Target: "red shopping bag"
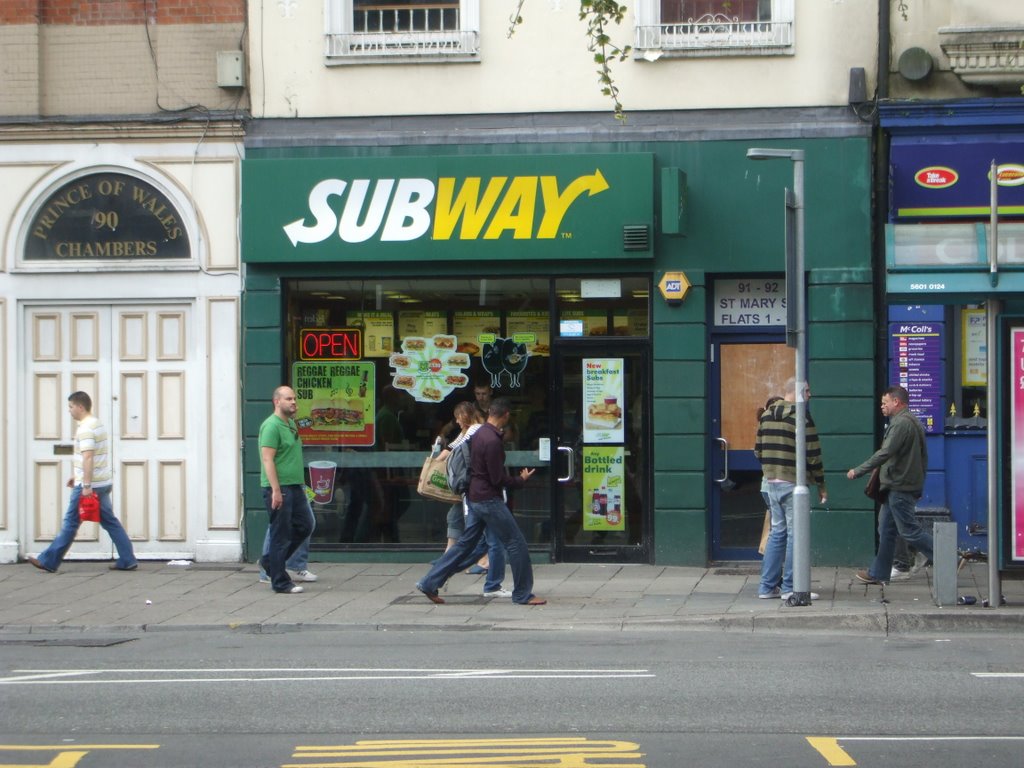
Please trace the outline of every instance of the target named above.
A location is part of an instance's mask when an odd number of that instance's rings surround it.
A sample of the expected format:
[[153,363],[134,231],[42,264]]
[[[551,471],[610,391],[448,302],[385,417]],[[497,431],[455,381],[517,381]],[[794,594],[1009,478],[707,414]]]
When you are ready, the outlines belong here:
[[100,522],[100,504],[97,496],[95,493],[88,496],[80,495],[79,506],[80,521]]

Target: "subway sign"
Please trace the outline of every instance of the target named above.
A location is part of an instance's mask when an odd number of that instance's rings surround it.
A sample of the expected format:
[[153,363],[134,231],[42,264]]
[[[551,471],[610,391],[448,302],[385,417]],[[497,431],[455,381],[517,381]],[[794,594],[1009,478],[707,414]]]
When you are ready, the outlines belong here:
[[[243,255],[246,262],[425,260],[650,258],[653,233],[653,156],[649,154],[553,155],[413,158],[247,159],[243,167]],[[638,226],[649,232],[646,249],[623,237],[626,226],[634,235]]]

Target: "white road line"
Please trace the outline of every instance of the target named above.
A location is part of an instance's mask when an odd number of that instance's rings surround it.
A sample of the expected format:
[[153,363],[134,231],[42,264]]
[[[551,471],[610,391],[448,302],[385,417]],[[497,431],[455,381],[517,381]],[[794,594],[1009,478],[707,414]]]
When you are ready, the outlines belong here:
[[[17,675],[0,678],[0,685],[105,685],[170,683],[175,684],[215,683],[308,682],[403,680],[488,680],[511,679],[560,679],[569,680],[654,678],[654,674],[644,670],[520,670],[480,669],[476,670],[432,669],[413,670],[401,669],[366,669],[362,670],[302,668],[245,669],[227,668],[223,669],[151,669],[13,670]],[[324,674],[330,672],[354,672],[357,674]],[[157,674],[168,675],[165,677],[139,677]]]
[[970,675],[980,678],[1024,678],[1024,672],[974,672]]

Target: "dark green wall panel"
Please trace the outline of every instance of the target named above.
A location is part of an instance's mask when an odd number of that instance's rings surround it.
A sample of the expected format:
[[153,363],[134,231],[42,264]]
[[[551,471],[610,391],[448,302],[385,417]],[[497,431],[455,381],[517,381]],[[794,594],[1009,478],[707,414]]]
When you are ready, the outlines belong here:
[[655,437],[654,448],[654,470],[659,471],[704,471],[706,458],[706,438],[702,435],[664,435]]
[[657,352],[658,361],[671,360],[704,360],[707,354],[706,327],[702,324],[674,324],[655,324],[653,331],[654,348]]
[[662,565],[677,566],[704,567],[708,561],[708,540],[707,517],[703,509],[669,509],[655,512],[655,562]]

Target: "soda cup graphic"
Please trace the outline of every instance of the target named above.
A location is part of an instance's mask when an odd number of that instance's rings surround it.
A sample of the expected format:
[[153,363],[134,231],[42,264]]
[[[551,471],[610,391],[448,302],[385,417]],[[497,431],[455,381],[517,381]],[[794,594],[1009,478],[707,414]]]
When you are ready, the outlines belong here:
[[333,499],[335,475],[337,464],[332,461],[309,461],[310,485],[314,493],[313,502],[321,505],[330,503]]

